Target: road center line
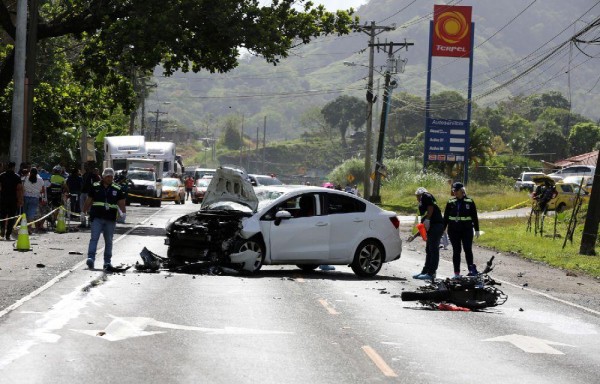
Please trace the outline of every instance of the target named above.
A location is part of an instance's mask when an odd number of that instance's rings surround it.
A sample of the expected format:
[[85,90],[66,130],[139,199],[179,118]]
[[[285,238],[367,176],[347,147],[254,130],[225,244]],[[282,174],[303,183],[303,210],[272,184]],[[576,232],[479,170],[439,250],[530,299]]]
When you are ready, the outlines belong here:
[[[0,318],[20,307],[22,305],[40,294],[76,270],[81,268],[87,260],[87,256],[86,258],[71,268],[62,272],[62,273],[58,275],[39,288],[30,293],[4,309],[0,313]],[[145,223],[163,210],[164,208],[161,209],[150,216],[130,229],[125,233],[115,240],[114,239],[113,244],[118,242],[124,238],[137,228]],[[104,246],[96,252],[99,254],[103,252]]]
[[333,307],[332,308],[329,304],[325,299],[319,299],[319,303],[332,315],[339,315],[339,311],[338,313]]
[[398,377],[396,373],[387,364],[383,359],[372,347],[368,346],[363,346],[362,349],[365,353],[380,370],[386,377]]

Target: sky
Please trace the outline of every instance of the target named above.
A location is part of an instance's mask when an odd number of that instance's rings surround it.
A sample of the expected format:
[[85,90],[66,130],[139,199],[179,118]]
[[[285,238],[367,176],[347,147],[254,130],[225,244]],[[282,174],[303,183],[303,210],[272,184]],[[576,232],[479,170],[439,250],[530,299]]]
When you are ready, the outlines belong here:
[[339,9],[347,9],[351,7],[357,9],[361,5],[367,3],[367,0],[311,0],[316,4],[324,4],[327,9],[331,11]]

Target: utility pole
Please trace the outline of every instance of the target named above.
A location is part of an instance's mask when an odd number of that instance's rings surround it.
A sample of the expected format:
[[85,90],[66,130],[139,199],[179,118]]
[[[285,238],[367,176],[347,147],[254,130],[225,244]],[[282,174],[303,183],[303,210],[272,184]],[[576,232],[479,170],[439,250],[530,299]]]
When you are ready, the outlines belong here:
[[[395,43],[391,42],[382,44],[374,44],[377,48],[382,47],[384,51],[388,53],[387,67],[385,75],[384,96],[381,118],[376,160],[375,167],[375,179],[373,189],[373,193],[370,198],[370,201],[376,204],[381,204],[380,190],[381,186],[381,176],[385,171],[385,167],[383,163],[383,156],[385,140],[385,132],[387,125],[387,119],[391,103],[391,97],[392,89],[397,87],[397,80],[391,81],[392,73],[397,73],[396,64],[397,62],[394,55],[398,50],[414,45],[413,43]],[[396,50],[394,50],[395,47],[400,47]]]
[[155,142],[156,140],[157,142],[160,137],[159,134],[159,115],[165,115],[169,113],[167,112],[163,112],[158,109],[154,112],[151,113],[157,114],[156,115],[155,126],[154,137]]
[[18,168],[23,159],[24,117],[25,108],[24,107],[26,45],[27,25],[27,0],[18,0],[17,7],[15,45],[15,55],[14,74],[13,81],[14,85],[12,109],[10,152],[10,159],[15,162]]
[[365,164],[363,186],[363,195],[365,199],[369,199],[371,190],[370,174],[372,166],[371,161],[372,131],[372,118],[373,104],[375,100],[373,93],[374,51],[374,47],[375,37],[381,33],[387,31],[395,30],[395,24],[391,26],[377,26],[375,21],[371,21],[370,25],[365,24],[361,29],[361,30],[369,35],[369,45],[370,49],[369,56],[369,72],[366,97],[367,102],[366,125],[366,139]]
[[243,142],[244,122],[244,114],[242,114],[241,122],[240,139],[240,151],[239,156],[240,154],[239,164],[241,168],[243,165],[242,159],[243,157]]
[[264,175],[265,171],[265,162],[266,142],[266,125],[267,117],[265,114],[264,118],[263,133],[263,142],[262,161],[262,172]]
[[29,0],[29,18],[27,38],[25,80],[25,115],[24,134],[23,157],[24,161],[30,161],[31,154],[30,150],[32,146],[33,128],[33,119],[34,95],[36,80],[35,75],[37,51],[37,44],[38,40],[37,36],[38,16],[38,0]]
[[596,255],[595,250],[596,241],[598,236],[598,230],[600,218],[600,151],[599,153],[593,180],[592,191],[590,198],[580,246],[580,251],[578,252],[582,255],[589,255],[593,256]]

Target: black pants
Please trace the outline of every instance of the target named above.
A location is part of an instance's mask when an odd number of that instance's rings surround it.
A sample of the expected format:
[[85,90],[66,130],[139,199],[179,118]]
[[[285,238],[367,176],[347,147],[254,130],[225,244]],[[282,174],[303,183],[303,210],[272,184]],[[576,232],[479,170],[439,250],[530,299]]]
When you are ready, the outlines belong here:
[[448,234],[453,250],[453,264],[455,273],[460,273],[461,253],[461,243],[464,250],[467,264],[467,267],[473,264],[473,254],[472,250],[473,236],[473,226],[455,225],[450,224],[448,227]]
[[426,257],[425,264],[422,272],[432,275],[436,274],[438,268],[439,262],[439,246],[440,242],[443,232],[443,227],[444,227],[442,223],[431,224],[429,231],[427,231],[426,252]]
[[[3,219],[16,216],[18,211],[16,204],[12,205],[6,205],[2,204],[4,205],[0,205],[0,219]],[[6,221],[0,222],[1,230],[2,234],[4,235],[6,239],[9,239],[16,221],[14,217],[13,219]]]

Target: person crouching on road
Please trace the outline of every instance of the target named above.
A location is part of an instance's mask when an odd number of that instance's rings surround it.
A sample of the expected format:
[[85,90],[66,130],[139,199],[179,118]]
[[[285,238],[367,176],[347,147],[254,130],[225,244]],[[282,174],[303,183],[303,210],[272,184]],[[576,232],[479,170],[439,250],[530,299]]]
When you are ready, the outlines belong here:
[[123,219],[126,211],[125,197],[123,192],[117,184],[113,183],[114,171],[111,167],[103,170],[101,181],[93,184],[90,190],[83,208],[83,213],[87,214],[89,211],[91,224],[91,236],[88,248],[88,256],[86,264],[90,270],[94,268],[95,257],[99,238],[102,233],[105,242],[104,255],[104,262],[103,269],[109,273],[113,268],[111,263],[113,243],[113,237],[116,226],[117,215],[119,207],[123,215]]
[[444,228],[444,221],[439,208],[433,195],[427,191],[423,186],[416,190],[415,194],[419,204],[419,213],[422,217],[421,221],[424,225],[427,232],[426,249],[426,258],[424,267],[420,273],[413,275],[413,278],[423,280],[435,279],[437,269],[439,264],[439,246]]
[[444,228],[448,227],[448,233],[453,250],[453,258],[454,274],[456,278],[460,277],[461,249],[461,243],[464,250],[468,269],[468,276],[474,276],[478,273],[473,260],[472,243],[475,230],[475,236],[479,237],[479,225],[476,207],[474,201],[470,198],[466,196],[466,192],[463,183],[457,182],[452,185],[454,197],[447,202],[444,214]]

